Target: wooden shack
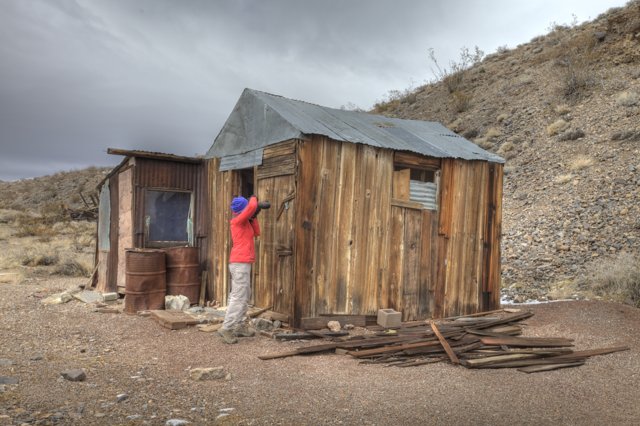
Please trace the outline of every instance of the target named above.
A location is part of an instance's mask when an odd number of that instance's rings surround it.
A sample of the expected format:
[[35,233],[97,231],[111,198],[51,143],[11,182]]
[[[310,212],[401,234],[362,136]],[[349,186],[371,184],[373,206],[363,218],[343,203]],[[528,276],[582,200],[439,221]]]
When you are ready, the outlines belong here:
[[154,152],[109,149],[108,153],[126,157],[99,183],[100,198],[96,258],[97,273],[94,279],[95,288],[104,292],[124,292],[126,279],[125,250],[133,248],[158,248],[180,246],[190,246],[201,247],[199,254],[202,269],[206,268],[207,258],[205,236],[208,229],[208,215],[201,210],[206,208],[206,167],[202,158],[186,157]]
[[435,122],[396,119],[360,112],[333,109],[246,89],[207,154],[208,212],[211,220],[205,233],[207,245],[208,297],[226,303],[230,281],[228,270],[230,202],[235,195],[254,195],[271,202],[273,208],[260,213],[262,235],[258,241],[258,259],[254,268],[253,303],[288,315],[291,322],[298,325],[302,318],[327,314],[375,315],[379,308],[391,308],[402,312],[403,321],[472,313],[497,308],[500,302],[500,254],[503,159],[486,151]]

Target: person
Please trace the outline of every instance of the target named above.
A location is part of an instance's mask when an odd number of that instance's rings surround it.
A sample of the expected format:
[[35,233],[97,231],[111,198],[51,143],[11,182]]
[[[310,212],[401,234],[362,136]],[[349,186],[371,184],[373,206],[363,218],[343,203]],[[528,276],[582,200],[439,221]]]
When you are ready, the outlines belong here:
[[230,344],[237,343],[237,337],[252,337],[255,332],[242,322],[246,313],[251,295],[251,268],[255,260],[255,251],[254,238],[260,235],[260,229],[256,214],[258,207],[258,199],[252,195],[249,200],[240,196],[233,199],[230,206],[233,213],[233,217],[230,222],[230,226],[232,242],[232,247],[229,259],[229,269],[231,276],[231,292],[223,324],[219,332],[225,343]]

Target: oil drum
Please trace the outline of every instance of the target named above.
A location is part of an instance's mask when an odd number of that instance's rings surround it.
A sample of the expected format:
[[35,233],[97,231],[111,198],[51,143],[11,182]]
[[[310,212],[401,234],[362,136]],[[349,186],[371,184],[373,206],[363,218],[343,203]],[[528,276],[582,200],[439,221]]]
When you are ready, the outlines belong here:
[[200,278],[199,251],[197,247],[184,247],[174,247],[165,249],[166,256],[167,284],[167,295],[181,295],[186,296],[189,300],[190,304],[195,304],[199,302],[200,286]]
[[164,309],[166,290],[166,264],[164,251],[155,249],[128,249],[125,251],[126,269],[125,296],[124,311],[128,313],[135,313],[142,310],[147,310]]

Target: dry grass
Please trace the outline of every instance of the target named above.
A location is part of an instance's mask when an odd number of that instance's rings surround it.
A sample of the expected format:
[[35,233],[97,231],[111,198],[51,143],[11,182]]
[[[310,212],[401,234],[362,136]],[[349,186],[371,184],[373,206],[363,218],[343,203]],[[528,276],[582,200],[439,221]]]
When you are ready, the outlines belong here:
[[549,136],[553,136],[556,135],[565,130],[569,127],[569,123],[562,119],[560,119],[547,126],[546,131]]
[[89,222],[56,222],[49,224],[41,224],[42,217],[4,210],[0,214],[0,238],[3,242],[3,249],[0,253],[0,272],[19,272],[21,279],[33,276],[54,275],[87,277],[93,269],[95,241],[94,239],[95,223]]
[[640,308],[640,256],[623,252],[613,259],[599,263],[594,272],[593,281],[593,289],[597,294],[635,306]]
[[575,171],[584,169],[593,165],[595,163],[594,162],[593,158],[583,155],[579,155],[573,159],[569,164],[569,169]]
[[485,135],[485,138],[489,140],[493,140],[498,137],[502,135],[502,134],[501,130],[495,127],[492,127],[488,129]]
[[505,113],[501,113],[503,114],[498,115],[496,119],[498,123],[501,123],[505,121],[509,116],[509,115]]
[[617,95],[615,100],[617,105],[620,106],[629,107],[634,106],[640,104],[640,97],[637,92],[631,91],[624,91]]
[[554,112],[560,116],[568,114],[571,112],[571,108],[566,104],[559,104],[554,107]]
[[452,93],[452,97],[453,105],[456,111],[460,113],[465,111],[469,109],[471,102],[472,96],[467,92],[461,90],[457,90]]
[[565,174],[557,176],[556,176],[554,180],[554,183],[561,185],[563,185],[569,182],[573,179],[573,175],[571,174]]

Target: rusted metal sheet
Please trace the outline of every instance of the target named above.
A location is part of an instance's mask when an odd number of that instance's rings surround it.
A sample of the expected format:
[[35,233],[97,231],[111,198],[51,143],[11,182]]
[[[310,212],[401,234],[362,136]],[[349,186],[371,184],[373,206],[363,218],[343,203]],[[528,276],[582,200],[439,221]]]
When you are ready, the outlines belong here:
[[166,292],[166,277],[165,254],[162,250],[142,249],[130,249],[125,252],[126,262],[126,271],[125,302],[124,311],[130,313],[134,313],[141,310],[163,309]]

